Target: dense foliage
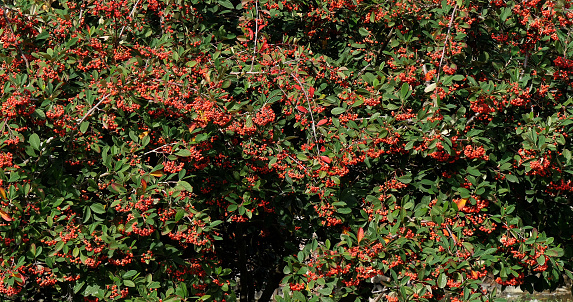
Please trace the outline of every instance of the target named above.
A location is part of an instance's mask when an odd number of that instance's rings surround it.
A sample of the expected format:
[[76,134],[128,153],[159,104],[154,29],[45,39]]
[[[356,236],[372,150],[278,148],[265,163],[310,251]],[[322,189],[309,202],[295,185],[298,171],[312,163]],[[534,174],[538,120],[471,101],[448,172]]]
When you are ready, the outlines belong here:
[[488,278],[502,285],[519,285],[528,290],[553,289],[571,269],[573,172],[571,134],[573,130],[573,11],[570,0],[481,1],[363,0],[49,0],[3,0],[0,5],[0,83],[2,108],[0,114],[0,300],[236,301],[268,301],[276,288],[283,287],[277,301],[367,301],[369,297],[391,301],[481,301],[492,297],[480,284]]

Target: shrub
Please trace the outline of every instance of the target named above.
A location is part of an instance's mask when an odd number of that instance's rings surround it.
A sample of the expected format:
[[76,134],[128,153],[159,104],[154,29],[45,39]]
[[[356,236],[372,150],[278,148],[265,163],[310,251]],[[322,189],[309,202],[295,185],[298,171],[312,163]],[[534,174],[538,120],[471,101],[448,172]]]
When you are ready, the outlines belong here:
[[210,301],[254,301],[256,293],[266,302],[281,284],[284,295],[274,297],[280,301],[366,301],[368,297],[390,301],[485,300],[492,297],[480,285],[489,276],[501,285],[519,285],[528,290],[555,289],[571,267],[571,198],[573,193],[571,150],[573,46],[571,1],[417,1],[331,0],[327,1],[223,0],[151,0],[39,1],[14,0],[1,3],[1,49],[0,176],[0,292],[4,299],[37,300]]

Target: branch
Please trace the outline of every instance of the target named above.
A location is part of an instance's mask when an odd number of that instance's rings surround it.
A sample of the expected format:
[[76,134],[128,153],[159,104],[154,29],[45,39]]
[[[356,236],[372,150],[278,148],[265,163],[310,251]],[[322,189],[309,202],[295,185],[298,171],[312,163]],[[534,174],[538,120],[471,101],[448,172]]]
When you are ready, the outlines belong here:
[[[439,64],[438,74],[437,78],[436,83],[439,83],[440,75],[441,75],[442,65],[445,54],[445,53],[449,38],[451,29],[455,14],[457,10],[457,4],[456,4],[453,11],[448,25],[448,29],[445,42],[444,41],[444,46],[442,52],[442,53]],[[437,99],[436,97],[436,101],[434,104],[436,108],[437,106]]]
[[[6,14],[7,7],[6,9],[4,6],[0,6],[1,9],[2,7],[2,13],[5,20],[8,26],[7,26],[10,30],[12,34],[14,37],[16,36],[12,28],[12,25]],[[30,67],[29,62],[24,54],[22,49],[20,46],[20,44],[16,43],[17,48],[20,54],[25,62],[28,71],[29,68],[30,70]]]
[[[147,155],[148,154],[156,152],[161,149],[167,146],[174,145],[177,143],[168,143],[170,144],[166,144],[149,151],[143,154],[143,156]],[[163,153],[162,151],[161,153]]]
[[[132,10],[131,10],[129,15],[128,16],[129,19],[133,14],[134,13],[136,8],[140,1],[141,0],[137,0],[137,1],[132,8]],[[121,40],[121,37],[124,30],[127,24],[125,25],[124,25],[120,31],[118,38]]]
[[94,106],[81,118],[77,124],[78,127],[89,115],[90,115],[95,111],[100,104],[110,96],[110,94],[107,94]]
[[258,18],[259,14],[258,7],[258,0],[256,0],[255,3],[255,33],[254,40],[253,57],[251,62],[250,71],[252,71],[256,54],[257,47],[258,33],[259,29],[258,24]]
[[308,109],[311,117],[312,127],[314,137],[316,145],[317,150],[317,154],[318,154],[320,150],[316,132],[316,128],[314,119],[308,94],[306,90],[304,89],[303,85],[293,72],[291,75],[297,82],[300,86],[304,94],[308,105]]

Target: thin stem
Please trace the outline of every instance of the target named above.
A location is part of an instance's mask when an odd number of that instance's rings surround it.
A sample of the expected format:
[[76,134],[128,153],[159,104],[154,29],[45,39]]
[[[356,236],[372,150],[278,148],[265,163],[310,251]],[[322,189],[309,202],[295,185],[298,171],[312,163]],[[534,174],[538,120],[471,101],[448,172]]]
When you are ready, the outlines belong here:
[[[137,0],[133,7],[132,6],[132,11],[131,9],[129,16],[128,14],[128,18],[132,18],[131,17],[135,11],[136,8],[140,1],[141,0]],[[120,32],[117,38],[120,39],[121,39],[122,34],[127,24],[125,24],[120,31]]]
[[253,57],[251,61],[250,72],[252,71],[256,54],[257,47],[258,45],[257,40],[258,42],[258,33],[259,29],[258,24],[258,18],[259,14],[258,7],[258,0],[256,1],[255,2],[255,26],[254,46],[253,51]]
[[110,96],[110,94],[107,94],[94,106],[81,118],[77,124],[78,126],[90,115],[95,111],[100,104]]
[[[441,56],[439,64],[438,74],[437,78],[436,83],[439,83],[440,75],[441,75],[442,65],[445,54],[446,49],[448,42],[454,17],[457,10],[457,4],[456,4],[453,11],[448,25],[448,29]],[[437,107],[437,97],[434,105]]]
[[312,125],[312,129],[316,145],[317,150],[317,154],[318,154],[320,149],[316,132],[316,128],[314,119],[311,106],[309,97],[307,92],[304,88],[303,85],[297,77],[293,74],[290,75],[297,81],[297,82],[300,86],[305,96],[306,101],[307,101],[309,113],[310,113]]
[[[8,9],[3,6],[1,6],[3,16],[8,26],[7,26],[10,30],[12,34],[14,37],[16,36],[12,28],[12,25],[6,14],[6,10]],[[25,62],[28,71],[29,68],[30,70],[30,67],[29,62],[24,54],[22,49],[20,46],[20,44],[16,43],[16,46],[20,54]]]
[[148,154],[156,152],[161,149],[167,146],[175,145],[177,143],[168,143],[170,144],[166,144],[149,151],[143,154],[144,156]]

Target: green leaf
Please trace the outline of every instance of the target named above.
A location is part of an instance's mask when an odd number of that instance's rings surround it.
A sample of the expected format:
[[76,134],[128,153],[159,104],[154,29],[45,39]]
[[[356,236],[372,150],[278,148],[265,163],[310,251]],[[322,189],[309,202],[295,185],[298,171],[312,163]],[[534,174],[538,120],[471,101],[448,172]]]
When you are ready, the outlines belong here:
[[412,180],[412,177],[410,173],[407,174],[397,178],[396,179],[401,182],[405,184],[409,184]]
[[93,286],[88,286],[84,292],[84,296],[93,296],[97,295],[100,289],[101,288],[97,285]]
[[55,245],[55,247],[53,253],[55,253],[59,251],[64,247],[65,243],[66,242],[60,241]]
[[36,133],[32,133],[29,138],[29,142],[32,148],[39,151],[40,149],[40,141],[39,137]]
[[471,196],[471,194],[469,190],[465,188],[461,187],[457,190],[458,192],[462,198],[470,198]]
[[134,276],[138,273],[136,270],[131,270],[123,274],[122,278],[124,279],[128,279]]
[[90,206],[90,207],[92,211],[98,214],[102,214],[106,212],[104,205],[103,205],[99,203],[95,203]]
[[365,36],[367,36],[371,33],[366,29],[361,27],[360,29],[359,27],[359,31],[360,35]]
[[564,251],[562,248],[558,247],[554,247],[554,248],[549,249],[545,251],[545,255],[549,256],[550,257],[561,257],[564,255]]
[[427,93],[432,91],[435,90],[435,89],[437,85],[436,83],[433,83],[429,85],[424,89],[425,90],[423,91]]
[[192,155],[192,153],[187,149],[180,149],[182,150],[178,150],[175,154],[175,155],[183,157],[188,157]]
[[135,283],[133,281],[129,280],[123,280],[123,284],[128,287],[135,287]]
[[478,168],[477,170],[475,167],[468,167],[467,169],[467,173],[471,175],[476,176],[476,177],[481,175],[481,173]]
[[409,84],[407,83],[403,83],[401,87],[400,93],[400,97],[402,100],[406,99],[407,95],[409,91]]
[[331,110],[331,114],[335,115],[339,115],[345,112],[346,111],[345,109],[340,107],[336,107]]
[[181,209],[176,213],[176,214],[174,218],[176,223],[177,222],[180,221],[185,215],[186,214],[185,210]]
[[443,273],[442,273],[438,276],[437,283],[438,287],[440,288],[444,288],[447,284],[447,275]]
[[80,132],[85,133],[87,130],[89,126],[89,122],[87,121],[85,121],[81,123],[80,128]]
[[519,180],[515,175],[511,174],[506,174],[505,177],[509,182],[518,183],[519,183]]
[[85,284],[85,281],[84,281],[77,283],[73,288],[73,292],[76,294],[82,289]]
[[222,0],[224,1],[220,1],[219,4],[224,7],[228,9],[232,9],[231,10],[235,9],[234,5],[230,2],[232,1],[226,0]]
[[186,191],[191,192],[193,192],[193,188],[188,182],[184,181],[178,181],[177,186],[179,186],[183,187]]

